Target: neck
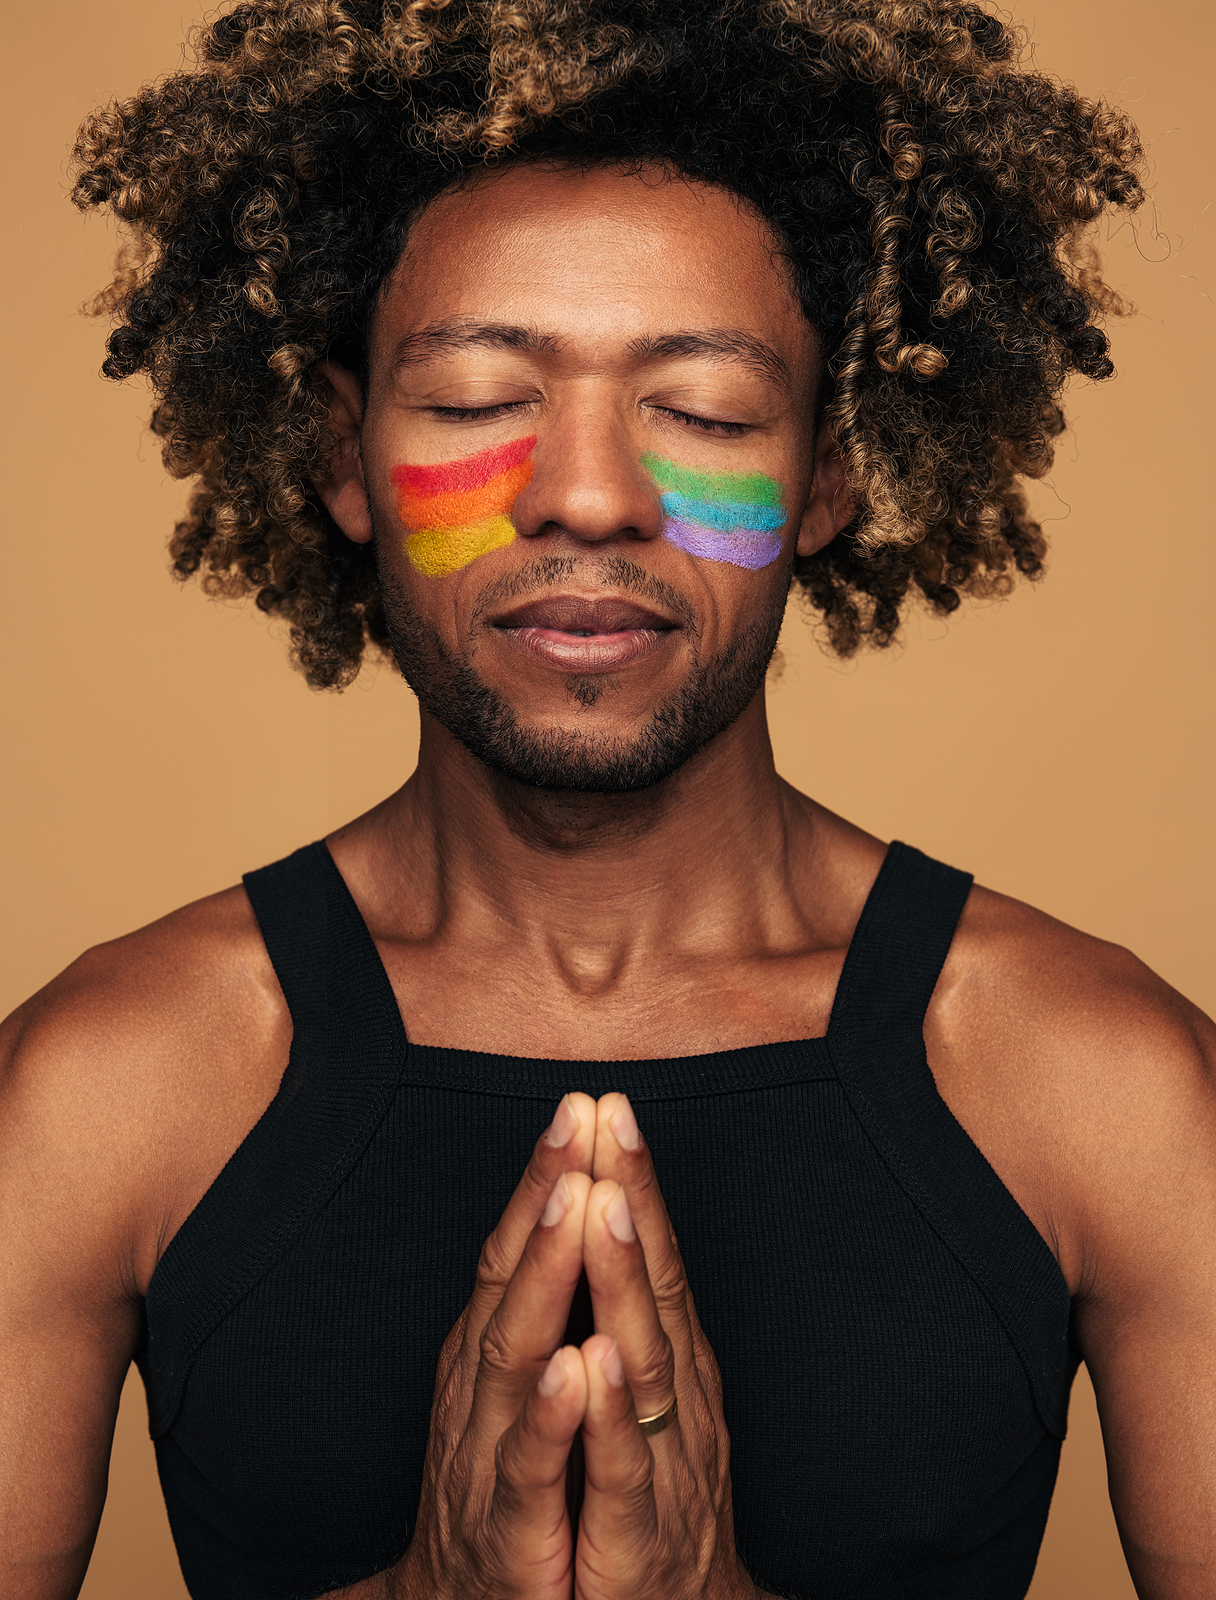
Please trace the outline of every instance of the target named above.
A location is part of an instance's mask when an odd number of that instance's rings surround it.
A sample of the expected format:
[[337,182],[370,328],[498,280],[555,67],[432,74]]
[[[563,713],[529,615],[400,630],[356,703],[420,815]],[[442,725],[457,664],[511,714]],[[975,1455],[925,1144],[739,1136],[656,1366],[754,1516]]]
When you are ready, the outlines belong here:
[[431,719],[424,716],[418,769],[407,785],[366,820],[374,831],[360,888],[382,932],[412,937],[458,936],[489,925],[564,967],[613,970],[650,949],[735,941],[746,927],[760,936],[789,897],[791,834],[809,826],[809,807],[776,777],[761,691],[734,724],[668,779],[646,791],[619,796],[530,789],[486,768]]

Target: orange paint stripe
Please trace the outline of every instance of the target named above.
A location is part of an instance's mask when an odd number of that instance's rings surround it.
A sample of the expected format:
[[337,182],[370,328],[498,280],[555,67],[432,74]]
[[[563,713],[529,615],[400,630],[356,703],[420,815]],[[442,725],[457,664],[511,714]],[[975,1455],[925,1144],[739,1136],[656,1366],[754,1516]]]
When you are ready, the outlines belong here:
[[517,496],[527,486],[533,474],[533,462],[529,459],[500,474],[481,487],[421,496],[410,492],[406,485],[398,484],[398,513],[406,527],[417,529],[472,524],[494,515],[509,512]]

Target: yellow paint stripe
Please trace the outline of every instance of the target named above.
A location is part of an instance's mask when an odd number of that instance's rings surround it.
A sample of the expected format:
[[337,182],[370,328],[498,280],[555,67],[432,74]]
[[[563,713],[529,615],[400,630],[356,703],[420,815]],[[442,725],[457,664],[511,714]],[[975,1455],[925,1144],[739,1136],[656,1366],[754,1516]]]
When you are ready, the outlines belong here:
[[514,526],[507,515],[499,514],[461,526],[420,529],[408,535],[405,541],[405,552],[415,570],[432,577],[446,575],[459,570],[483,554],[511,544],[517,535]]

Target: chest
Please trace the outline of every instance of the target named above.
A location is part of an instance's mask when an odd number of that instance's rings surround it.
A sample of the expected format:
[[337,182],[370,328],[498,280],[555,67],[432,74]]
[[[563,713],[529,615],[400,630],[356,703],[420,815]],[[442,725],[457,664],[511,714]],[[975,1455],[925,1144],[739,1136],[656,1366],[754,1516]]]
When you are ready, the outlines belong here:
[[[478,1052],[567,1061],[687,1056],[825,1036],[846,953],[844,948],[746,955],[722,961],[681,959],[678,953],[620,971],[590,960],[582,971],[529,960],[504,945],[463,951],[447,945],[379,940],[376,944],[410,1040]],[[936,1089],[1044,1237],[1056,1248],[1062,1212],[1033,1115],[1034,1099],[1021,1092],[1017,1031],[953,992],[949,1004],[930,1003],[924,1031]]]
[[723,960],[682,958],[677,951],[618,966],[594,950],[583,963],[540,961],[504,946],[465,951],[447,944],[376,943],[411,1041],[484,1052],[566,1060],[639,1059],[697,1054],[824,1035],[844,956],[844,949],[742,955]]

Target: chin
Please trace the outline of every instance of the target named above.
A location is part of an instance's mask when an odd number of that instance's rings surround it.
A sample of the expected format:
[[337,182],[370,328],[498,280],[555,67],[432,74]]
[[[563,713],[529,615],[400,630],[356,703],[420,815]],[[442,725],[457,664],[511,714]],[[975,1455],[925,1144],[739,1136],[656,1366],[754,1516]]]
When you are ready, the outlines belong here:
[[522,786],[552,792],[611,795],[643,792],[664,783],[709,741],[704,738],[700,744],[675,744],[655,735],[650,726],[632,738],[563,729],[525,729],[517,726],[507,735],[488,742],[470,738],[458,729],[450,730],[470,752],[488,767]]
[[[684,681],[631,719],[621,714],[619,678],[599,673],[574,674],[564,679],[565,698],[579,707],[577,727],[533,724],[534,711],[480,677],[471,656],[454,654],[412,608],[396,584],[384,584],[385,611],[393,654],[422,708],[485,766],[523,785],[537,789],[588,794],[629,794],[651,789],[664,782],[735,722],[762,687],[780,632],[785,597],[759,615],[721,650],[703,660],[694,657]],[[609,721],[599,702],[607,689],[614,690],[611,720],[627,724],[618,731],[593,725],[595,720]]]

